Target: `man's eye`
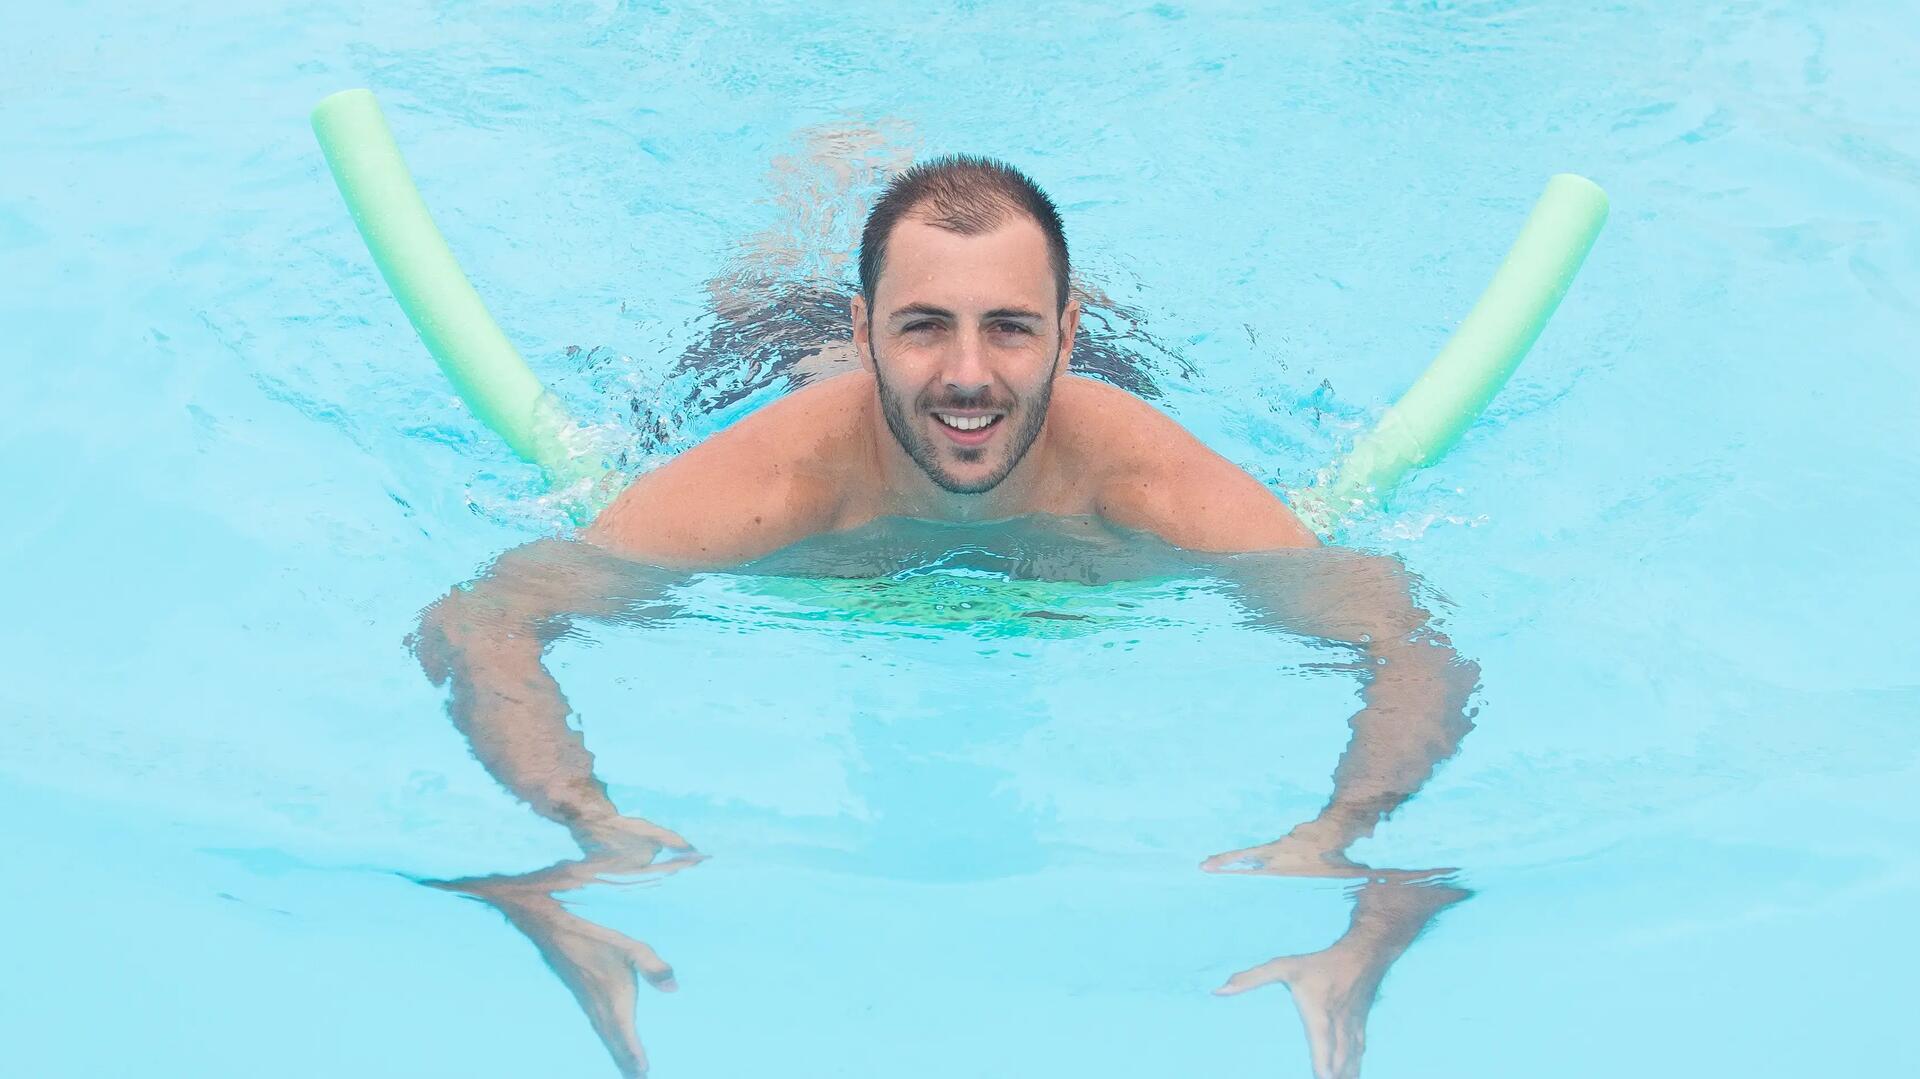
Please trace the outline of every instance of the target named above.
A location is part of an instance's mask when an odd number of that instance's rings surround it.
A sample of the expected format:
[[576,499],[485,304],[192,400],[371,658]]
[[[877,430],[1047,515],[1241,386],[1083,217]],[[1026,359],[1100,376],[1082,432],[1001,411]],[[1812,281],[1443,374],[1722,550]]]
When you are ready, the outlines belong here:
[[923,330],[935,328],[938,324],[931,320],[920,320],[908,324],[903,328],[903,332],[915,332]]
[[1023,323],[1009,322],[1004,322],[996,325],[996,329],[1002,332],[1006,332],[1024,334],[1031,332],[1030,328]]

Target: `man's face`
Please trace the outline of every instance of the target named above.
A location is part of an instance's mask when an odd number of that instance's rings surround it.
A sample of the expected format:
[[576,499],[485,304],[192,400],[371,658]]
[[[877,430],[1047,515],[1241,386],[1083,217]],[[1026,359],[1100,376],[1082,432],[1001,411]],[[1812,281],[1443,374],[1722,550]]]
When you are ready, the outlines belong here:
[[1055,284],[1043,232],[1031,218],[1013,213],[994,230],[969,237],[930,225],[910,214],[897,223],[888,244],[886,261],[869,312],[860,298],[854,300],[855,339],[863,360],[875,374],[884,417],[897,442],[934,483],[952,494],[980,494],[1004,481],[1030,448],[1043,427],[1054,379],[1061,373],[1078,315],[1077,303],[1057,314]]

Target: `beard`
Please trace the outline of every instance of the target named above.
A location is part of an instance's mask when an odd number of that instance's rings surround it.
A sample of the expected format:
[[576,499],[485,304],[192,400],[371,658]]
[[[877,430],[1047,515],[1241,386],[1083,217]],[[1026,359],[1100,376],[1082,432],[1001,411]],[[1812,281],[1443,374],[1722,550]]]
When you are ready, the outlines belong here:
[[[900,446],[931,481],[947,492],[957,494],[982,494],[1000,485],[1024,457],[1043,427],[1050,400],[1051,390],[1060,361],[1057,341],[1055,361],[1036,396],[1029,402],[1007,405],[999,422],[1013,424],[1007,432],[1005,461],[984,478],[969,482],[958,479],[941,463],[940,448],[914,420],[918,415],[934,412],[935,404],[924,394],[911,404],[891,388],[881,373],[882,364],[876,348],[873,352],[876,381],[885,422]],[[974,399],[948,398],[938,403],[955,409],[1002,408],[983,393]],[[978,447],[957,447],[954,451],[960,460],[971,463],[980,460],[992,447],[991,443]]]

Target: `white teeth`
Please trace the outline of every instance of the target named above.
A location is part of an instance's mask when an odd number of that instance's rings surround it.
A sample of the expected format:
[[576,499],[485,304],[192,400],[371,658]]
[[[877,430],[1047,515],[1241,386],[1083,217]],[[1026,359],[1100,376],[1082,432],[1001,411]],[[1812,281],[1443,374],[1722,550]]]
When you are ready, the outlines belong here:
[[959,430],[968,431],[977,430],[983,428],[999,417],[993,416],[971,417],[954,417],[939,413],[935,413],[936,417],[949,426]]

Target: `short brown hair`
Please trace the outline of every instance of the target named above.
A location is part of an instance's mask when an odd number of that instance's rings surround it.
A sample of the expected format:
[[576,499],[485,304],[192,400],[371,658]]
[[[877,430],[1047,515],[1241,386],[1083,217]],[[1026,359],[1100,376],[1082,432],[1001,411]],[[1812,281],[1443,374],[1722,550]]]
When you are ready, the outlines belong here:
[[871,307],[892,231],[902,217],[916,213],[935,226],[966,236],[988,232],[1002,223],[1010,213],[1025,214],[1037,223],[1045,236],[1057,292],[1057,310],[1063,310],[1068,298],[1070,268],[1067,245],[1057,209],[1050,198],[1026,175],[1004,162],[975,155],[953,154],[918,163],[893,178],[870,213],[863,230],[859,258],[860,292]]

